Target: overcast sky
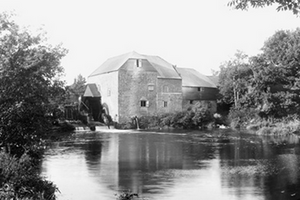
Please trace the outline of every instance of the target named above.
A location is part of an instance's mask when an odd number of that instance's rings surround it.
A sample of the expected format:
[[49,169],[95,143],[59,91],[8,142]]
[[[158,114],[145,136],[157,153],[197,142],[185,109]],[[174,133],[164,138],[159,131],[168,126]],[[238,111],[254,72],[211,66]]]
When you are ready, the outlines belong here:
[[238,49],[249,55],[257,54],[266,39],[274,34],[276,30],[293,30],[300,26],[300,18],[289,12],[277,12],[274,7],[259,9],[251,9],[247,11],[240,11],[234,10],[226,5],[229,0],[107,0],[86,0],[82,1],[70,0],[53,0],[49,1],[43,0],[0,0],[0,11],[14,11],[17,16],[16,20],[20,25],[31,26],[32,31],[41,26],[48,34],[49,42],[55,44],[62,43],[65,48],[69,50],[68,55],[61,61],[65,71],[65,79],[70,85],[79,73],[87,77],[108,58],[133,51],[143,54],[159,56],[177,67],[193,68],[206,75],[210,75],[212,70],[218,70],[221,63],[231,58]]

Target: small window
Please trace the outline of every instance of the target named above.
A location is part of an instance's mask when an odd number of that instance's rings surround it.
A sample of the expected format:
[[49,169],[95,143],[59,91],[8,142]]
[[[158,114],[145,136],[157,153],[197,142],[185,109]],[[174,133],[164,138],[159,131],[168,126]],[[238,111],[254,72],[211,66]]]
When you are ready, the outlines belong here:
[[193,104],[193,100],[190,100],[190,104]]
[[142,67],[142,60],[141,59],[137,59],[136,62],[136,66],[138,67]]
[[109,87],[107,90],[107,96],[111,96],[111,91]]
[[146,107],[147,105],[147,101],[143,100],[139,101],[141,102],[141,107]]
[[164,85],[163,88],[163,92],[166,93],[167,93],[169,89],[168,86]]
[[204,88],[202,87],[198,87],[198,91],[203,92],[204,90]]
[[154,85],[148,85],[148,89],[149,91],[153,91],[154,89]]
[[168,102],[167,101],[163,101],[163,107],[167,107],[168,106]]

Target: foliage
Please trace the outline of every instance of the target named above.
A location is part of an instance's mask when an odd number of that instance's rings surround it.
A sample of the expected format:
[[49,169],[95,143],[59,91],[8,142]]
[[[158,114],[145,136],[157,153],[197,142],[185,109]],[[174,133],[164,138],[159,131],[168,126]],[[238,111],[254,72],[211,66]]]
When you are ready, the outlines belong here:
[[233,59],[224,63],[220,66],[219,83],[219,88],[221,96],[221,98],[224,103],[237,105],[238,101],[241,97],[243,95],[247,92],[248,88],[249,79],[250,75],[251,77],[252,71],[249,66],[248,61],[248,56],[243,53],[244,52],[239,51],[235,54]]
[[44,137],[45,131],[50,124],[47,118],[53,115],[54,110],[58,107],[56,101],[64,90],[62,87],[63,83],[58,79],[63,70],[60,64],[60,59],[66,54],[66,50],[59,46],[54,47],[47,45],[45,37],[41,34],[37,35],[33,35],[27,30],[22,29],[13,21],[11,16],[7,14],[0,14],[0,78],[0,138],[0,146],[5,148],[13,154],[20,156],[26,151],[41,145],[42,139]]
[[231,122],[230,127],[234,129],[244,127],[246,126],[248,122],[249,122],[253,119],[257,118],[258,111],[252,108],[242,107],[237,108],[233,107],[230,110],[228,117]]
[[284,120],[280,122],[275,123],[271,126],[262,126],[258,131],[257,129],[257,134],[262,135],[280,135],[295,134],[299,134],[300,130],[300,123],[299,119],[295,119],[293,120],[289,119],[288,121]]
[[63,122],[58,124],[58,125],[60,129],[59,130],[63,132],[74,131],[75,130],[75,126],[68,122],[64,121]]
[[138,194],[136,193],[126,192],[124,192],[118,195],[115,196],[117,196],[117,200],[131,200],[136,198],[134,197],[138,197]]
[[83,95],[86,87],[86,80],[80,73],[74,80],[73,84],[69,86],[66,87],[67,96],[66,101],[65,103],[70,104],[78,103],[79,99],[79,97]]
[[[159,116],[143,116],[139,118],[138,117],[139,127],[140,128],[145,129],[151,127],[158,127],[160,125],[160,121]],[[134,122],[136,128],[136,122]]]
[[213,121],[213,117],[208,109],[199,105],[196,104],[193,108],[193,110],[192,110],[195,114],[193,116],[192,120],[193,124],[197,127],[204,127],[208,124]]
[[300,10],[300,5],[299,1],[291,0],[232,0],[227,4],[230,6],[235,8],[236,9],[247,10],[250,6],[255,8],[260,7],[270,6],[276,3],[277,5],[278,3],[277,11],[279,11],[288,10],[293,12],[293,14],[298,15]]
[[[159,129],[167,126],[168,127],[176,128],[181,129],[197,129],[202,128],[206,126],[211,122],[213,121],[213,119],[212,115],[207,107],[203,107],[200,103],[196,103],[198,104],[193,105],[189,110],[180,112],[164,114],[155,116],[143,116],[138,118],[140,128],[145,129]],[[133,121],[132,123],[121,126],[123,128],[136,128],[136,126]]]
[[[229,118],[231,119],[233,126],[244,123],[253,119],[259,118],[267,120],[270,119],[282,119],[288,115],[300,115],[300,69],[300,28],[293,31],[278,31],[266,41],[262,49],[262,53],[256,56],[251,57],[248,63],[241,68],[239,63],[238,67],[230,61],[225,65],[221,66],[220,79],[220,90],[222,101],[234,103],[233,107],[230,112]],[[234,82],[238,83],[235,89]]]
[[40,177],[36,167],[32,163],[32,159],[28,155],[24,154],[19,159],[6,153],[1,152],[0,155],[0,199],[45,199],[50,200],[55,199],[55,193],[57,189],[53,183],[45,180]]

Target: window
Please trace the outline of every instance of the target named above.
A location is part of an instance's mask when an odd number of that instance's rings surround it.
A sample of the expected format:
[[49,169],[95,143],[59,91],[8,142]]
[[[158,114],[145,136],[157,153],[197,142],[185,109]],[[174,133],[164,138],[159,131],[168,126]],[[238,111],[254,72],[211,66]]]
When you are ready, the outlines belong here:
[[111,91],[109,87],[107,90],[107,96],[111,96]]
[[190,104],[193,104],[193,100],[190,100]]
[[137,59],[136,62],[136,66],[138,67],[142,67],[142,60],[141,59]]
[[203,92],[204,90],[204,88],[202,87],[198,87],[198,91]]
[[163,92],[166,93],[167,93],[169,89],[168,90],[168,86],[164,85],[163,88]]
[[141,107],[146,107],[147,105],[147,101],[143,100],[139,101],[141,102]]
[[167,107],[168,106],[168,102],[167,101],[163,101],[163,107]]
[[150,84],[148,86],[148,90],[151,91],[155,90],[154,89],[154,85]]

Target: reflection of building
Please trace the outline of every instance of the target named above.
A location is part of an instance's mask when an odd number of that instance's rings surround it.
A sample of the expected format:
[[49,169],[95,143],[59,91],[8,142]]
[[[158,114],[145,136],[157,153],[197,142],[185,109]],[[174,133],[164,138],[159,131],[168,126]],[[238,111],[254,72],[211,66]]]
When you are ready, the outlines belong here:
[[101,95],[101,101],[106,112],[114,119],[119,122],[129,121],[131,117],[136,116],[154,115],[179,111],[182,111],[182,107],[187,107],[195,102],[204,100],[206,104],[211,105],[214,109],[216,98],[216,86],[206,77],[197,72],[190,69],[181,69],[176,67],[159,57],[139,54],[135,52],[132,52],[111,58],[105,62],[88,77],[88,83],[96,85],[98,90]]
[[100,169],[98,169],[100,174],[100,181],[103,182],[110,187],[110,189],[114,190],[118,190],[119,182],[119,164],[118,166],[119,158],[119,136],[115,134],[112,134],[114,135],[110,135],[107,139],[107,142],[103,144],[102,152]]
[[[203,152],[203,146],[200,145],[190,146],[188,152],[183,142],[169,142],[177,139],[172,136],[165,135],[157,137],[150,135],[145,135],[141,138],[135,134],[108,134],[103,138],[104,142],[100,145],[93,142],[86,146],[88,152],[85,157],[87,165],[90,171],[97,180],[101,184],[112,190],[130,190],[133,192],[144,193],[151,189],[159,189],[159,185],[160,181],[167,181],[172,185],[175,180],[172,171],[175,170],[199,169],[199,168],[190,156],[194,156],[198,159],[205,159],[203,154],[198,152]],[[101,155],[98,155],[100,160],[95,159],[93,155],[98,154],[99,146],[101,149]],[[145,185],[153,187],[151,188],[143,188]],[[96,147],[95,152],[90,148]]]
[[[119,168],[120,172],[119,181],[119,187],[124,188],[128,187],[135,192],[142,193],[146,192],[142,190],[142,186],[147,185],[151,185],[155,187],[159,181],[158,177],[155,178],[149,175],[155,171],[159,173],[164,170],[175,169],[184,169],[186,164],[183,153],[182,143],[170,143],[165,140],[160,140],[155,137],[136,137],[136,135],[126,135],[120,136],[122,141],[119,147]],[[147,172],[151,172],[146,176],[141,176],[141,174],[147,175]],[[160,178],[163,180],[165,175]],[[166,137],[160,137],[161,139]],[[126,175],[123,173],[126,172]]]

